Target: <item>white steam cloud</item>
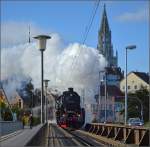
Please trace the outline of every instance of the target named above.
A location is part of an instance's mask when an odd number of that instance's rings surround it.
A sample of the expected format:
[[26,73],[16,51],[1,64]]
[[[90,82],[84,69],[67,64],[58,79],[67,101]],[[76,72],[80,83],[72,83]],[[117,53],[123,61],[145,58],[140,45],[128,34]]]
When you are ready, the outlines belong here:
[[[95,103],[94,95],[97,91],[99,78],[99,71],[103,69],[105,64],[105,60],[103,56],[99,54],[97,50],[91,47],[77,43],[73,43],[66,46],[63,42],[61,37],[57,33],[51,34],[52,39],[48,40],[47,44],[47,48],[44,54],[44,78],[48,79],[50,80],[49,87],[56,87],[60,90],[67,90],[68,87],[73,87],[81,96],[81,92],[84,88],[85,92],[85,103],[88,104]],[[10,88],[12,90],[14,87],[14,91],[20,86],[19,82],[21,81],[23,77],[31,77],[33,81],[35,87],[40,87],[41,77],[41,56],[40,52],[37,48],[37,42],[28,43],[14,46],[15,47],[3,48],[2,51],[2,79],[7,79],[13,75],[17,75],[20,80],[16,80],[16,84],[12,83],[8,83],[9,87],[5,87],[8,89]]]

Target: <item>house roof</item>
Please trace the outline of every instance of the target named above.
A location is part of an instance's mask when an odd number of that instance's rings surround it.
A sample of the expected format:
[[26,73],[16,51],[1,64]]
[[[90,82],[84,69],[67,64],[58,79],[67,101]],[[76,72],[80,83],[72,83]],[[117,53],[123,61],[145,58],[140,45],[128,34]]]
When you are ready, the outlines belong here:
[[139,77],[141,79],[148,84],[149,82],[149,75],[147,73],[143,72],[132,72]]

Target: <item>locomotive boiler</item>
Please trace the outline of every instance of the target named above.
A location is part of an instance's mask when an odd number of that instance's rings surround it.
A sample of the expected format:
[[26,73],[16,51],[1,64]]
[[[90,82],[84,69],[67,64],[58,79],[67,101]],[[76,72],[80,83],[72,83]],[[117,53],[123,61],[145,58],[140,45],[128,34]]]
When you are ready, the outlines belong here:
[[77,128],[75,129],[82,127],[85,121],[85,112],[84,108],[81,108],[80,103],[80,97],[77,92],[74,91],[73,88],[68,88],[68,91],[64,91],[62,95],[57,98],[56,103],[56,116],[57,124],[61,126],[62,127]]

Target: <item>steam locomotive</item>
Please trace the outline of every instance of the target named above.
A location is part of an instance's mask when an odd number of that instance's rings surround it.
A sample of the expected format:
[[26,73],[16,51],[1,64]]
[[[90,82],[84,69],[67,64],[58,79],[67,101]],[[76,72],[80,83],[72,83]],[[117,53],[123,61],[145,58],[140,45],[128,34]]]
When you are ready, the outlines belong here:
[[57,124],[62,127],[74,128],[76,129],[82,127],[85,121],[85,112],[84,108],[81,108],[80,103],[80,97],[77,92],[74,91],[73,88],[68,88],[68,91],[64,91],[62,95],[57,98],[56,103],[56,116]]

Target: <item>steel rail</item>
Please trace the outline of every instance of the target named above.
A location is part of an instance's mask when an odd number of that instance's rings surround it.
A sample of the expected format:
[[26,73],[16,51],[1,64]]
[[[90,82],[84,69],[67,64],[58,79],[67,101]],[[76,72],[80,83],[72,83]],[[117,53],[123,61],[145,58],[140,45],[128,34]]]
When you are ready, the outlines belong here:
[[98,142],[96,144],[96,140],[94,143],[94,141],[92,142],[88,140],[81,136],[78,136],[78,135],[74,133],[74,131],[66,129],[63,129],[59,127],[56,125],[50,124],[49,129],[48,144],[48,146],[55,146],[59,147],[66,146],[100,146],[104,145]]

